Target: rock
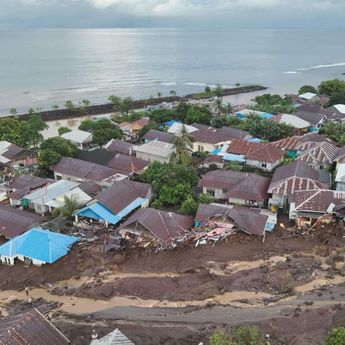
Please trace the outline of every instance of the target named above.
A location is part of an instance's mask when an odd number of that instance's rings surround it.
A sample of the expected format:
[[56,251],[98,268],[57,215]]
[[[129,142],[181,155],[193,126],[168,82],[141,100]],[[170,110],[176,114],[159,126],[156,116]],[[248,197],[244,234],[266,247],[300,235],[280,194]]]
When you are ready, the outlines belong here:
[[101,286],[97,289],[98,294],[107,298],[108,298],[113,295],[114,289],[110,284],[106,284],[102,286]]
[[339,270],[339,274],[342,276],[345,276],[345,263]]
[[307,301],[306,300],[305,305],[309,305],[308,306],[315,304],[314,303],[313,301]]
[[118,265],[119,265],[125,262],[126,261],[126,257],[123,255],[119,254],[115,254],[113,258],[112,259],[113,263],[114,263]]
[[238,301],[241,303],[246,304],[250,304],[250,300],[246,298],[243,298]]

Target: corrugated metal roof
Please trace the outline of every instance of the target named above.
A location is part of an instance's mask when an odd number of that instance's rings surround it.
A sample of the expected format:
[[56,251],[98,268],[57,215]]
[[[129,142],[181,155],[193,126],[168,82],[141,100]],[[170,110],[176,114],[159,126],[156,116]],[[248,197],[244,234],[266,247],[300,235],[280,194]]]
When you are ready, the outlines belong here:
[[115,330],[111,332],[105,336],[100,339],[96,339],[91,342],[90,345],[136,345],[126,337],[120,330],[116,329]]
[[163,142],[154,140],[154,141],[149,142],[139,146],[135,146],[134,149],[135,151],[153,155],[160,156],[165,158],[172,154],[173,153],[175,149],[175,145],[168,143]]
[[0,345],[66,345],[70,344],[69,340],[50,322],[36,309],[31,310],[21,314],[0,319]]
[[86,131],[81,130],[77,129],[78,130],[73,130],[73,131],[62,134],[61,137],[67,140],[81,144],[92,141],[92,134]]
[[11,257],[19,255],[47,263],[52,263],[67,254],[72,244],[76,243],[79,239],[75,237],[65,235],[40,228],[35,228],[28,231],[22,235],[14,238],[1,246],[0,247],[0,255]]
[[103,205],[98,202],[96,202],[83,208],[75,213],[79,216],[90,218],[92,219],[103,220],[113,225],[117,223],[122,219],[110,211]]

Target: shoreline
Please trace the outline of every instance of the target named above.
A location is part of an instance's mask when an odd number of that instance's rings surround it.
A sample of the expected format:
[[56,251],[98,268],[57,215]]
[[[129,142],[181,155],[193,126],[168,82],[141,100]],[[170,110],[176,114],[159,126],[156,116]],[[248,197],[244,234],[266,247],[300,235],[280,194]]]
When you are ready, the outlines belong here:
[[[99,115],[119,111],[110,103],[93,105],[84,108],[64,109],[41,111],[37,113],[45,121],[54,121]],[[134,100],[133,105],[133,109],[140,109],[149,106],[157,105],[165,102],[170,103],[185,100],[197,100],[196,96],[200,93],[194,93],[183,96],[176,96],[146,99]],[[247,86],[232,88],[227,88],[223,90],[223,96],[221,97],[228,96],[239,95],[254,92],[267,90],[269,88],[259,85],[251,85]],[[16,117],[21,120],[27,120],[29,116],[28,112],[23,114],[9,115],[0,116],[3,119]],[[202,99],[204,100],[212,98],[212,97]]]

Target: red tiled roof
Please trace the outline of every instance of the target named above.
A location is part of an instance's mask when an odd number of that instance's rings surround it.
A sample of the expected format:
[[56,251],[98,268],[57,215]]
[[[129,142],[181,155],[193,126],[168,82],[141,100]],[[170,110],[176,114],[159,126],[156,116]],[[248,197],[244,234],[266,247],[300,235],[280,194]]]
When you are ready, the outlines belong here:
[[252,150],[246,155],[246,159],[250,160],[254,160],[262,162],[268,162],[273,163],[279,161],[283,158],[285,154],[284,151],[274,146],[269,144],[266,144],[262,146],[257,148],[256,150]]

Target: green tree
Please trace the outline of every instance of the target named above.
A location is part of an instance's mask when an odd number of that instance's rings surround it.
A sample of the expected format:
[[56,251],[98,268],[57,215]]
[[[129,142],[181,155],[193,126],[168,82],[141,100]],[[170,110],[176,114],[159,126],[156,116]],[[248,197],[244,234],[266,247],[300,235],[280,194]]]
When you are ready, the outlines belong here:
[[305,85],[301,87],[298,92],[299,95],[306,93],[313,93],[317,94],[318,93],[317,89],[313,86],[309,85]]
[[157,97],[160,98],[162,97],[162,93],[161,92],[157,92]]
[[255,97],[254,101],[257,103],[251,108],[254,110],[265,112],[273,114],[280,113],[291,113],[295,110],[293,106],[292,100],[288,98],[283,98],[279,95],[271,94],[263,94],[265,95]]
[[159,194],[159,199],[163,204],[174,205],[178,205],[184,202],[191,193],[192,192],[190,187],[186,184],[182,183],[178,183],[173,186],[168,185],[164,185],[161,190]]
[[223,96],[224,90],[221,85],[218,84],[214,90],[215,91],[213,91],[216,96],[217,97],[219,98]]
[[189,109],[186,116],[185,121],[188,124],[198,123],[201,124],[210,125],[212,117],[212,112],[211,114],[210,110],[205,107],[192,106]]
[[236,345],[264,345],[264,342],[263,337],[261,333],[256,327],[243,326],[239,328],[235,331],[235,335]]
[[48,170],[54,165],[59,162],[62,156],[58,153],[52,150],[48,149],[44,149],[39,151],[38,160],[39,167],[42,169]]
[[208,86],[206,86],[204,90],[206,94],[207,93],[211,93],[211,88]]
[[241,85],[238,81],[235,85],[236,87],[240,87]]
[[339,104],[345,104],[345,88],[344,91],[335,93],[330,96],[329,101],[327,105],[328,107]]
[[90,100],[86,99],[83,99],[81,102],[82,106],[85,107],[89,107],[91,103]]
[[11,108],[9,112],[10,112],[11,115],[17,115],[17,109],[15,108]]
[[72,131],[70,128],[66,127],[60,127],[59,126],[58,131],[59,136],[61,136],[61,135]]
[[194,198],[190,195],[188,195],[186,199],[183,202],[181,206],[180,211],[182,214],[191,215],[195,215],[197,211],[198,207],[198,202],[194,200]]
[[59,109],[59,106],[57,105],[52,105],[52,109],[56,111],[57,110]]
[[233,162],[229,163],[225,166],[226,171],[227,170],[238,171],[241,171],[243,167],[242,166],[241,164]]
[[59,209],[59,214],[68,219],[72,218],[74,212],[80,208],[82,206],[81,205],[77,199],[76,197],[72,196],[70,197],[64,196],[64,204]]
[[81,130],[86,131],[92,131],[92,130],[94,127],[95,122],[93,120],[89,119],[86,119],[82,121],[78,128]]
[[100,128],[93,130],[93,141],[100,146],[102,146],[109,142],[112,139],[118,139],[122,138],[122,132],[118,127],[115,127],[111,128]]
[[191,160],[192,137],[191,136],[188,132],[185,126],[183,125],[181,129],[181,131],[175,138],[173,142],[175,146],[175,151],[171,157],[171,162],[177,164],[181,164],[186,165],[190,164]]
[[343,327],[338,327],[331,329],[331,330],[328,334],[325,341],[325,345],[345,345],[345,328]]
[[220,115],[223,110],[223,103],[221,98],[216,98],[214,101],[214,108],[217,115],[217,116],[221,116]]
[[220,330],[217,330],[211,335],[210,340],[210,345],[235,345],[233,341],[232,340],[231,336],[224,332]]
[[49,128],[49,127],[46,122],[43,121],[41,117],[37,114],[33,114],[29,116],[28,123],[32,128],[34,130],[39,132],[45,130]]
[[345,81],[337,79],[333,79],[335,80],[329,80],[321,82],[321,83],[318,88],[319,90],[319,94],[323,95],[332,96],[332,95],[345,92]]
[[41,143],[40,150],[47,150],[54,151],[62,156],[69,157],[75,157],[75,154],[76,156],[78,150],[77,146],[73,144],[69,141],[61,137],[55,137],[45,140]]
[[175,90],[171,90],[169,93],[171,97],[176,97],[176,91]]
[[76,107],[74,105],[72,101],[73,100],[67,100],[65,103],[65,108],[71,111],[72,110]]
[[130,97],[126,97],[128,98],[123,99],[120,104],[120,111],[125,114],[127,114],[132,110],[134,106],[134,102],[132,98]]
[[119,110],[120,108],[121,103],[122,101],[120,97],[113,95],[112,95],[108,97],[108,100],[112,103],[114,110]]
[[208,194],[200,194],[199,197],[199,203],[204,204],[209,204],[213,202],[213,198]]
[[337,123],[332,121],[327,121],[322,127],[319,132],[320,134],[324,134],[329,138],[337,142],[341,142],[342,138],[345,134],[345,124],[341,123]]

